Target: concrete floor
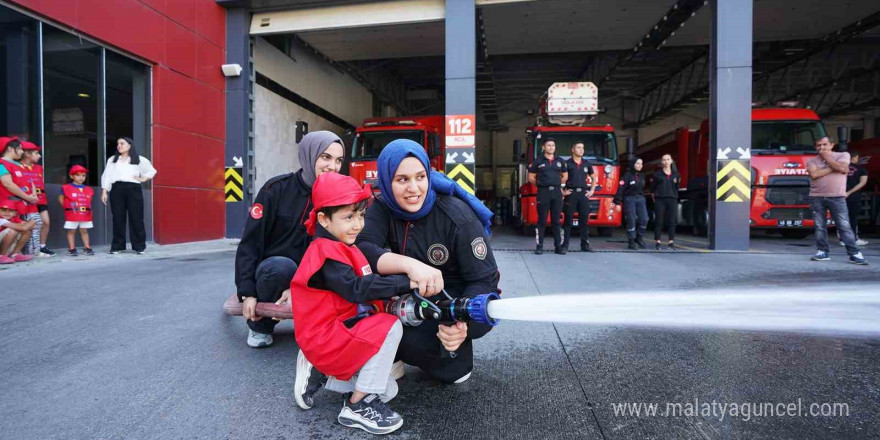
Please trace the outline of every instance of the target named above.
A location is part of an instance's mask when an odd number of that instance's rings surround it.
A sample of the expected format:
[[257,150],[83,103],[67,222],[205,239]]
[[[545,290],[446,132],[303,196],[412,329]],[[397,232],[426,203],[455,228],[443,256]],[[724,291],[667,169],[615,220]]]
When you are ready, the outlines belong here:
[[[296,350],[291,322],[278,325],[273,348],[254,350],[244,345],[247,330],[242,318],[224,316],[221,306],[232,290],[234,249],[227,241],[212,245],[152,248],[147,256],[126,255],[71,259],[64,257],[0,270],[0,316],[3,387],[0,408],[4,439],[290,438],[342,439],[371,437],[336,424],[341,397],[325,390],[318,394],[316,407],[307,412],[297,408],[292,395]],[[510,438],[515,439],[820,439],[880,438],[880,340],[855,336],[839,337],[762,332],[651,329],[506,321],[477,343],[475,373],[469,381],[459,386],[442,386],[410,367],[391,406],[405,417],[405,426],[392,437],[430,439]],[[633,290],[784,286],[797,289],[839,285],[880,290],[880,254],[869,245],[865,252],[873,265],[861,268],[845,263],[844,252],[833,249],[833,262],[810,263],[811,240],[806,248],[775,241],[752,253],[656,252],[604,252],[538,256],[522,251],[496,251],[505,297]],[[850,413],[844,417],[745,417],[615,415],[612,403],[688,403],[797,403],[847,403]],[[498,233],[491,242],[498,249],[532,248],[533,239]],[[593,241],[599,249],[617,250],[620,237]]]

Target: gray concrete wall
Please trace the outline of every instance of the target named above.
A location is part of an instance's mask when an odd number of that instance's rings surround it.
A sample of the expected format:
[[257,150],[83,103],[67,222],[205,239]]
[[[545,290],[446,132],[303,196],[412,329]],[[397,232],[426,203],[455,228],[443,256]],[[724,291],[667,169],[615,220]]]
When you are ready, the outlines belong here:
[[[372,94],[355,80],[333,68],[321,59],[296,47],[292,49],[292,59],[262,39],[257,37],[254,47],[254,58],[255,70],[299,95],[355,126],[360,125],[364,119],[372,115]],[[256,172],[255,187],[259,188],[269,179],[277,175],[289,173],[300,168],[295,135],[295,123],[299,120],[308,122],[310,131],[329,130],[346,140],[345,129],[260,86],[255,84],[255,166]]]

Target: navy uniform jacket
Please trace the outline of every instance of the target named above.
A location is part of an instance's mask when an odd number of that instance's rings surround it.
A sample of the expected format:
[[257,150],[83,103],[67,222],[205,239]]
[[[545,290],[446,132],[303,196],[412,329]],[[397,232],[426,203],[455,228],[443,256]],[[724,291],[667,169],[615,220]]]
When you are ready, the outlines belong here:
[[567,165],[563,160],[555,156],[553,160],[549,160],[542,154],[529,165],[528,172],[536,174],[536,183],[538,187],[544,187],[553,186],[558,188],[561,184],[561,174],[567,172]]
[[642,173],[636,172],[628,171],[620,182],[618,191],[614,198],[614,204],[620,204],[626,197],[640,196],[644,196],[644,191],[645,179]]
[[245,229],[237,250],[235,262],[235,282],[239,299],[256,296],[255,272],[258,265],[267,258],[274,256],[281,256],[289,258],[299,265],[311,240],[304,225],[312,208],[311,199],[311,189],[302,181],[301,170],[294,173],[275,177],[266,182],[257,194],[254,205],[250,209]]
[[566,161],[568,175],[568,179],[566,189],[579,188],[588,189],[591,185],[586,182],[587,177],[593,175],[594,173],[591,163],[586,158],[582,158],[580,164],[576,163],[572,157]]
[[[433,208],[425,217],[412,221],[394,218],[383,200],[384,195],[379,195],[367,210],[364,229],[358,236],[356,243],[371,265],[374,273],[378,273],[377,263],[380,256],[389,251],[410,257],[442,271],[446,291],[453,297],[471,297],[497,291],[499,278],[497,265],[480,220],[466,203],[456,197],[438,194]],[[468,336],[472,339],[479,338],[490,330],[491,326],[470,322],[468,326]]]

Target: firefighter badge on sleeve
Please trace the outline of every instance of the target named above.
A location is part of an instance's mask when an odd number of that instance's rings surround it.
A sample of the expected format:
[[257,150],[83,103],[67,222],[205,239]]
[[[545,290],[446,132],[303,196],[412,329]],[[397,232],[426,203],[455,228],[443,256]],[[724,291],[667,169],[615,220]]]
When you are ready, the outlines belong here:
[[471,244],[473,253],[476,258],[480,260],[483,260],[487,257],[488,249],[483,237],[479,237],[473,240]]
[[444,264],[448,261],[449,255],[449,251],[444,245],[439,243],[435,243],[428,248],[427,254],[429,260],[432,264],[436,266],[440,266]]

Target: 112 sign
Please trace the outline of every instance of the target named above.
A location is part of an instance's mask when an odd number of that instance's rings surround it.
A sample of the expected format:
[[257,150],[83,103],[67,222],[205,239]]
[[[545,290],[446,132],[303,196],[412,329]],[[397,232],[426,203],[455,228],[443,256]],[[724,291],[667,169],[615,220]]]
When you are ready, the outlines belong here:
[[475,115],[446,115],[446,148],[471,148],[475,146]]

